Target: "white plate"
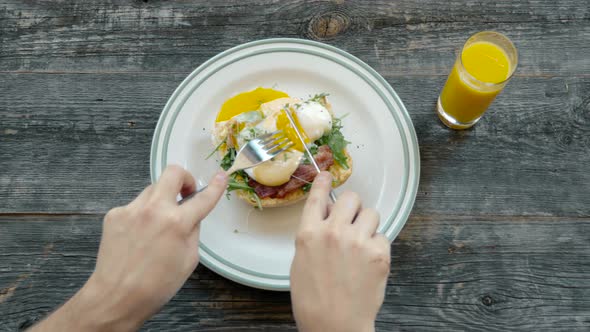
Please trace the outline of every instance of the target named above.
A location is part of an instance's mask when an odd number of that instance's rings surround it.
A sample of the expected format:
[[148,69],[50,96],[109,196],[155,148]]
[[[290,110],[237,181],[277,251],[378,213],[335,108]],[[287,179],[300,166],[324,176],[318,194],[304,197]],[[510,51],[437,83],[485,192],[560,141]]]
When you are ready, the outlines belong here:
[[[359,59],[337,48],[317,42],[295,39],[269,39],[244,44],[225,51],[201,65],[186,78],[171,96],[159,119],[153,139],[151,153],[151,179],[155,182],[167,164],[180,164],[200,179],[206,179],[218,169],[216,161],[204,159],[213,150],[210,134],[217,112],[224,101],[235,94],[259,87],[273,87],[295,97],[305,98],[316,93],[327,92],[336,116],[348,114],[343,120],[343,134],[351,143],[348,148],[354,162],[353,174],[347,182],[336,191],[351,190],[358,192],[363,198],[365,206],[376,207],[382,218],[379,230],[393,241],[405,223],[415,200],[419,176],[419,153],[416,135],[409,116],[402,102],[390,85],[375,71]],[[233,197],[229,201],[224,198],[202,224],[200,250],[202,263],[214,271],[234,281],[254,287],[272,290],[288,290],[290,265],[294,254],[294,237],[303,203],[288,207],[258,211]]]

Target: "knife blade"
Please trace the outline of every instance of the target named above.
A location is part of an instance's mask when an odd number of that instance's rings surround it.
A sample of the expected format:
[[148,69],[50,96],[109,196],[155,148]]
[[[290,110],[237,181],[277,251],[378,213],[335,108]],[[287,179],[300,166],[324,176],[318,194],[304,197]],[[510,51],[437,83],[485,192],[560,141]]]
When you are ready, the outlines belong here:
[[[286,114],[289,120],[291,125],[295,131],[298,137],[298,138],[302,144],[309,159],[318,173],[322,172],[321,171],[314,158],[304,141],[303,137],[295,123],[295,122],[292,116],[288,110],[289,109],[283,109],[283,110]],[[335,194],[333,190],[331,190],[329,196],[333,203],[337,202],[336,201],[336,197]]]

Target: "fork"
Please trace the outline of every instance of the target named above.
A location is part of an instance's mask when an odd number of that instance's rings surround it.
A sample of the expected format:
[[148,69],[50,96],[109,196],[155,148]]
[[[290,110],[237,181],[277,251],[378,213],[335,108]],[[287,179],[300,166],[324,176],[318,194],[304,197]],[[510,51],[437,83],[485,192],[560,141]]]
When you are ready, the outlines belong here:
[[[237,154],[231,167],[225,172],[228,176],[238,171],[254,167],[264,162],[269,160],[292,147],[294,145],[281,129],[280,130],[259,136],[251,140],[240,149]],[[189,199],[198,193],[206,189],[208,185],[206,185],[180,200],[177,204],[182,204]]]
[[274,132],[262,135],[251,140],[239,150],[231,167],[226,172],[228,176],[237,171],[254,167],[264,162],[269,160],[290,148],[294,145],[281,129]]

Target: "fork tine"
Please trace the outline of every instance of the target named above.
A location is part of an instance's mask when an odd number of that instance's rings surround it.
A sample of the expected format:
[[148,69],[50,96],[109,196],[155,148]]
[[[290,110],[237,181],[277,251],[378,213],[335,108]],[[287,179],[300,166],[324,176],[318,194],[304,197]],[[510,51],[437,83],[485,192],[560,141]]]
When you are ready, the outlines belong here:
[[277,139],[270,142],[263,146],[263,148],[267,151],[269,151],[286,143],[290,142],[288,138],[285,136],[278,138]]
[[283,138],[285,136],[281,135],[279,136],[274,136],[257,142],[261,147],[267,146],[272,144],[278,140]]
[[262,142],[265,142],[272,138],[274,136],[280,134],[284,133],[283,132],[282,130],[278,130],[276,131],[258,136],[257,139],[258,139]]
[[289,143],[278,150],[272,150],[268,151],[268,153],[275,156],[287,150],[293,146],[294,146],[294,144],[293,142],[289,142]]
[[268,142],[262,145],[262,148],[266,150],[269,150],[276,145],[280,145],[288,142],[289,138],[285,136],[281,136],[283,137],[278,137],[278,138]]
[[239,150],[235,158],[237,159],[242,158],[243,163],[238,167],[234,168],[236,161],[234,161],[234,165],[227,171],[231,173],[241,169],[253,167],[270,159],[280,153],[290,148],[294,145],[286,135],[283,130],[278,130],[273,132],[265,134],[251,140]]

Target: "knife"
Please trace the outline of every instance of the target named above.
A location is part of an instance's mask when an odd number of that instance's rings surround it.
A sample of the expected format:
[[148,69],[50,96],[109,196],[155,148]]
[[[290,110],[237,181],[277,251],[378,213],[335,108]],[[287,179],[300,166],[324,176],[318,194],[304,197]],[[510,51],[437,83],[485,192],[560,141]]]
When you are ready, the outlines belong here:
[[[309,160],[310,160],[317,172],[320,174],[321,170],[317,164],[306,144],[297,126],[296,125],[294,120],[288,109],[283,109],[285,112],[289,120],[291,125],[294,129],[305,150]],[[331,190],[329,196],[333,203],[337,202],[336,201],[336,197],[335,194],[333,190]]]

